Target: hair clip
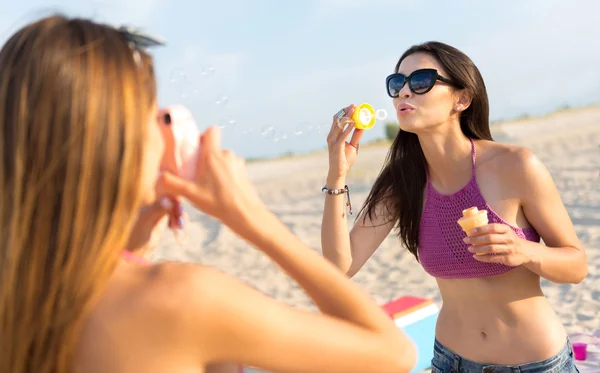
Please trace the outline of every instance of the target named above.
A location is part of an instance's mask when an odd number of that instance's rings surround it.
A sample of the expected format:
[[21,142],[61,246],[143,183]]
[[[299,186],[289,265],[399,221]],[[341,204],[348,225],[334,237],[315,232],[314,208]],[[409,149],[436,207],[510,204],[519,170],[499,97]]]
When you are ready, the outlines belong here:
[[167,45],[165,41],[155,36],[145,33],[138,29],[128,26],[122,26],[117,29],[126,39],[128,41],[129,45],[133,52],[133,56],[136,64],[141,65],[141,59],[139,53],[139,49],[144,51],[148,48]]
[[161,46],[167,45],[165,41],[155,36],[145,33],[138,29],[132,27],[126,26],[121,26],[118,30],[123,34],[130,44],[133,44],[134,47],[138,49],[145,49],[150,47]]

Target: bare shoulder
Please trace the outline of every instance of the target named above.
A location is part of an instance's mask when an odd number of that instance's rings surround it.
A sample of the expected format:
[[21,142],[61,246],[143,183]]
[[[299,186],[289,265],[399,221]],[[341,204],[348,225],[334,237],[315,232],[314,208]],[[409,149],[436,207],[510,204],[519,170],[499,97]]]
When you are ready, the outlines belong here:
[[478,162],[484,163],[498,167],[505,168],[509,166],[512,168],[518,167],[520,171],[537,164],[541,164],[540,160],[528,149],[524,147],[516,145],[484,140],[479,140],[477,143],[478,148],[481,149],[481,156],[478,156]]
[[490,178],[504,185],[523,192],[541,181],[546,182],[551,179],[549,174],[546,168],[539,158],[531,151],[523,147],[515,145],[499,143],[491,141],[482,140],[477,142],[481,155],[478,159],[478,164],[485,174],[486,178]]
[[[87,319],[80,340],[78,357],[79,363],[89,371],[106,371],[115,370],[122,354],[118,351],[128,351],[127,360],[132,363],[138,358],[137,364],[164,363],[173,364],[194,355],[196,361],[201,361],[201,345],[203,312],[214,312],[215,303],[210,301],[219,286],[220,280],[229,276],[215,269],[197,265],[178,263],[163,263],[147,266],[120,266]],[[115,364],[115,366],[103,366],[106,364]]]
[[213,303],[211,302],[218,294],[221,283],[229,276],[215,268],[193,264],[171,262],[154,265],[149,274],[147,284],[139,297],[139,306],[153,318],[165,320],[169,320],[170,326],[180,324],[184,329],[189,327],[190,317],[196,320],[201,319],[203,310],[208,311]]

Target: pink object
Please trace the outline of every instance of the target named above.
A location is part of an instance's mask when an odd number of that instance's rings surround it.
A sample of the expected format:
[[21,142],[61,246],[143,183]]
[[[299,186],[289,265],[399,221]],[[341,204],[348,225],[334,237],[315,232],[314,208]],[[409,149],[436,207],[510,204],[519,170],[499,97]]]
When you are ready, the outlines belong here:
[[134,254],[129,251],[125,250],[121,252],[122,257],[125,259],[129,261],[135,262],[139,264],[147,265],[151,264],[151,262],[141,256]]
[[476,151],[474,143],[471,139],[472,176],[468,184],[456,193],[449,195],[442,194],[436,191],[431,184],[427,173],[425,203],[420,223],[419,242],[418,251],[420,262],[425,270],[431,275],[438,278],[478,278],[498,275],[516,268],[497,263],[485,263],[476,260],[468,249],[469,245],[462,241],[466,236],[457,222],[462,216],[462,211],[474,206],[481,210],[488,210],[489,224],[494,223],[506,224],[515,232],[517,236],[527,240],[539,242],[540,237],[533,227],[522,229],[509,225],[490,208],[478,187],[476,176]]
[[[200,131],[190,111],[182,105],[175,105],[164,108],[159,111],[160,128],[165,142],[165,150],[162,165],[162,169],[177,175],[185,179],[193,181],[196,175],[197,163],[199,149]],[[180,218],[182,226],[180,228],[172,227],[176,242],[182,245],[187,241],[187,236],[188,216],[184,211]]]
[[587,356],[587,344],[585,343],[573,343],[572,345],[575,359],[578,360],[586,360]]
[[193,180],[196,173],[200,131],[192,115],[188,109],[180,105],[173,105],[159,111],[159,116],[161,125],[161,129],[165,142],[165,158],[163,164],[164,169],[188,180]]

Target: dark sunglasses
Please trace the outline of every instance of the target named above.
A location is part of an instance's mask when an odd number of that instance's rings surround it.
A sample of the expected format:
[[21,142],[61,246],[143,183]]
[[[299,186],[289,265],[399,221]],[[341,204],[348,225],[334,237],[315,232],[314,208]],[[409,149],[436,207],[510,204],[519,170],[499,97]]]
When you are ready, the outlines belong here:
[[437,70],[433,69],[421,69],[413,72],[408,76],[406,76],[400,73],[396,73],[389,75],[386,79],[386,86],[388,95],[393,98],[397,98],[400,91],[407,82],[410,90],[416,94],[424,94],[430,91],[438,80],[449,84],[456,87],[456,84],[450,80],[439,75]]

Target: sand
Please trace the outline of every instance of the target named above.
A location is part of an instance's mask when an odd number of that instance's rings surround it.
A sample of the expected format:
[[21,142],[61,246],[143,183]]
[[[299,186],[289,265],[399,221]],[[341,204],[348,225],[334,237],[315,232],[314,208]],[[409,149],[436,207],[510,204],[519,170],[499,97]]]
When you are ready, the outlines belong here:
[[[591,331],[600,326],[600,179],[600,106],[559,112],[543,117],[493,125],[493,135],[497,141],[525,146],[534,152],[545,164],[551,173],[563,199],[580,239],[588,254],[589,276],[579,285],[555,284],[542,280],[543,290],[569,332]],[[182,246],[178,245],[170,232],[166,232],[153,259],[178,260],[201,263],[214,266],[237,277],[258,289],[281,301],[302,308],[315,309],[310,301],[292,280],[285,275],[264,255],[237,237],[224,226],[187,206],[190,217],[190,241]],[[248,172],[268,207],[309,246],[320,252],[320,230],[324,197],[321,191],[327,171],[327,154],[324,152],[301,157],[256,162],[248,165]],[[380,305],[405,294],[429,298],[441,305],[440,296],[434,279],[415,263],[413,256],[401,247],[393,232],[354,278]],[[381,167],[388,148],[382,146],[364,146],[348,178],[355,212],[360,207]]]

